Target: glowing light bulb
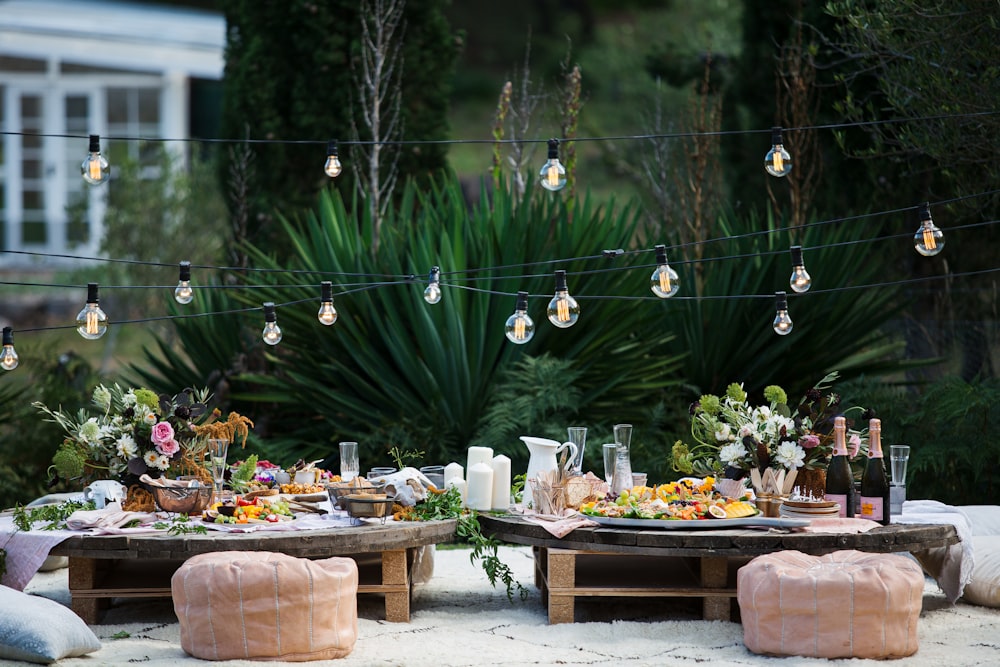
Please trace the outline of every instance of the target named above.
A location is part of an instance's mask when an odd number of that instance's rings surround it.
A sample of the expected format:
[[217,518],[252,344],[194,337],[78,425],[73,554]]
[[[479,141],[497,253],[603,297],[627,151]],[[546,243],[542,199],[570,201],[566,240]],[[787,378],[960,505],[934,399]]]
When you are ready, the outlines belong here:
[[547,310],[547,317],[552,324],[560,328],[569,328],[579,320],[580,308],[575,299],[568,293],[565,270],[555,271],[556,285],[554,297],[550,300]]
[[928,203],[924,203],[920,208],[919,214],[920,222],[920,227],[914,235],[914,246],[917,252],[923,256],[933,256],[939,254],[943,249],[945,244],[943,232],[933,223]]
[[508,340],[516,344],[524,344],[531,340],[535,332],[535,326],[533,321],[527,313],[527,306],[528,292],[522,291],[518,291],[515,311],[507,320],[505,324],[505,334]]
[[327,159],[324,168],[325,173],[332,179],[340,175],[342,171],[342,166],[338,156],[338,142],[335,140],[329,140],[327,146]]
[[193,299],[193,289],[190,284],[191,270],[190,262],[186,261],[179,262],[179,280],[174,292],[174,297],[177,302],[183,305],[189,304]]
[[786,176],[792,169],[791,155],[783,148],[782,131],[782,127],[772,127],[772,147],[765,157],[765,168],[767,172],[773,176],[780,177]]
[[811,277],[805,268],[801,246],[793,246],[790,248],[792,259],[793,271],[790,278],[790,288],[797,293],[803,293],[808,291],[811,286]]
[[324,280],[321,284],[321,304],[317,316],[320,323],[327,326],[334,324],[338,318],[338,314],[333,304],[332,282]]
[[2,331],[2,350],[0,350],[0,368],[6,371],[14,370],[19,365],[19,359],[17,353],[14,348],[12,327],[4,327]]
[[99,306],[98,289],[98,283],[89,283],[87,302],[83,309],[77,314],[77,332],[86,339],[93,340],[101,338],[106,333],[108,326],[108,317]]
[[548,159],[546,163],[540,171],[540,184],[546,189],[550,191],[557,191],[562,189],[567,183],[565,167],[560,163],[558,156],[558,140],[553,138],[548,141]]
[[677,272],[670,267],[667,263],[666,250],[665,245],[655,245],[656,261],[658,265],[651,275],[650,286],[653,293],[657,296],[665,299],[673,296],[679,291],[679,278]]
[[263,341],[267,344],[273,346],[279,344],[282,338],[282,333],[276,322],[275,306],[273,302],[265,302],[263,305],[265,316],[265,326],[262,333]]
[[773,328],[776,333],[780,335],[787,335],[793,330],[793,323],[788,312],[786,294],[783,290],[776,293],[776,315],[773,324]]
[[85,181],[93,185],[98,185],[107,181],[110,175],[109,162],[100,154],[100,146],[99,135],[90,135],[89,142],[88,156],[84,160],[81,165],[81,173]]
[[442,293],[440,287],[440,267],[434,266],[431,270],[429,275],[428,284],[424,292],[424,300],[429,304],[437,304],[442,299]]

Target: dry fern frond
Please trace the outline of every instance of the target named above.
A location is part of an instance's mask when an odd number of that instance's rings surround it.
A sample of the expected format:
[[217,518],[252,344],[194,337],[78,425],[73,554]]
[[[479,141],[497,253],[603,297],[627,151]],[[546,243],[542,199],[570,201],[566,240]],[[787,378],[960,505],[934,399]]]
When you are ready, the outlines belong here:
[[250,419],[235,412],[230,412],[227,420],[223,422],[217,421],[201,425],[194,425],[193,429],[197,435],[213,439],[226,439],[234,443],[239,436],[241,443],[241,447],[245,447],[250,428],[253,428],[254,424]]

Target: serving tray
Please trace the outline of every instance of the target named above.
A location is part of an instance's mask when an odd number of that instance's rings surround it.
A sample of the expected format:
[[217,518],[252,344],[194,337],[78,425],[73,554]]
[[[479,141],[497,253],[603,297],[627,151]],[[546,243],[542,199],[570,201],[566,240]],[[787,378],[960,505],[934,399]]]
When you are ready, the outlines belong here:
[[696,529],[721,529],[758,526],[786,528],[803,527],[810,525],[810,519],[784,518],[779,518],[759,516],[727,519],[681,520],[645,519],[609,517],[582,515],[604,526],[649,529],[683,530]]

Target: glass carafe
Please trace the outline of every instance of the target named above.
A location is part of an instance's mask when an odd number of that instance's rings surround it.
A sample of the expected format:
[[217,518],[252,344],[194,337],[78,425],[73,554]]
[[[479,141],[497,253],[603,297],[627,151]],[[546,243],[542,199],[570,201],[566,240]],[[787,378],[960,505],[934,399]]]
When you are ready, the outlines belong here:
[[632,424],[618,424],[614,426],[615,454],[615,467],[611,485],[611,492],[617,496],[623,491],[629,490],[633,487],[630,454],[630,447],[632,428]]

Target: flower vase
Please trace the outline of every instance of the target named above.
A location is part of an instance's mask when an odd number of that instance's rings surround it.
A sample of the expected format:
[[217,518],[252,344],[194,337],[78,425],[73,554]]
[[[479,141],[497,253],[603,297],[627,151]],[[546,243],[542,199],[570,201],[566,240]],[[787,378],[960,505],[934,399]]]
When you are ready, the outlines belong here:
[[800,468],[796,477],[795,485],[793,488],[793,493],[805,498],[811,498],[819,500],[823,499],[825,495],[826,481],[826,469],[812,469]]

